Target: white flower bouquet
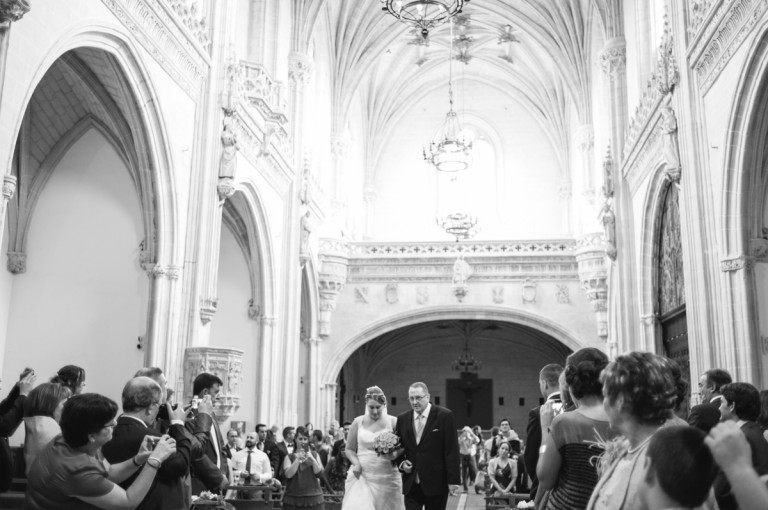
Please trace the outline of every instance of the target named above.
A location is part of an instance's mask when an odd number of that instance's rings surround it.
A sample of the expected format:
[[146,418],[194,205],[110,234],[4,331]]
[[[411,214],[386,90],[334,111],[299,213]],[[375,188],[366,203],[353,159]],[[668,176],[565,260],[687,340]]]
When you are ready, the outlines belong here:
[[394,432],[388,431],[383,431],[374,437],[374,451],[376,451],[379,456],[390,453],[399,447],[400,447],[400,438]]

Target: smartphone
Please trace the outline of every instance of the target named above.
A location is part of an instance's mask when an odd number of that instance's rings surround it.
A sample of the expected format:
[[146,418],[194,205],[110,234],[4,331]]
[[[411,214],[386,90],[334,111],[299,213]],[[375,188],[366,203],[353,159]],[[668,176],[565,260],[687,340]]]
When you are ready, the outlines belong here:
[[195,395],[192,400],[191,410],[192,409],[198,409],[198,406],[201,401],[200,397],[196,395]]
[[160,437],[151,437],[149,438],[148,439],[148,443],[150,444],[152,451],[155,448],[161,439]]

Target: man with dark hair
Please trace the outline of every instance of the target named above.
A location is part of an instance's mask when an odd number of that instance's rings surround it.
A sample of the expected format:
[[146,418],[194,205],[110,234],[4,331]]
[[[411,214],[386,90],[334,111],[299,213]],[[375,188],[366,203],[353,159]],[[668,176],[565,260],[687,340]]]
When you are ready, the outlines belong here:
[[645,463],[646,471],[644,482],[639,491],[639,495],[645,509],[689,508],[700,507],[707,499],[717,470],[713,457],[705,443],[706,434],[698,428],[686,426],[673,426],[659,429],[652,437],[648,447]]
[[[224,448],[225,442],[214,415],[214,404],[223,383],[219,377],[209,373],[200,373],[193,382],[193,404],[186,422],[187,429],[200,444],[202,455],[197,456],[193,459],[191,467],[192,483],[192,494],[198,494],[204,490],[219,492],[229,483],[229,467]],[[197,401],[197,410],[193,407]]]
[[278,463],[278,478],[281,482],[285,482],[282,466],[285,458],[295,450],[295,428],[289,426],[284,428],[282,432],[283,440],[277,444],[279,454]]
[[[738,382],[723,385],[720,389],[721,395],[719,412],[723,421],[735,421],[739,426],[751,448],[752,456],[752,464],[759,476],[768,475],[768,444],[762,434],[762,430],[755,422],[760,411],[760,402],[759,391],[751,384]],[[735,510],[738,506],[724,473],[719,472],[714,485],[718,504],[721,510]]]
[[[526,446],[524,454],[524,464],[532,482],[530,495],[532,499],[535,498],[538,487],[538,481],[536,475],[536,468],[538,461],[542,438],[540,414],[541,406],[537,406],[529,411],[529,417],[526,430],[527,435],[526,440]],[[541,395],[546,399],[545,404],[549,402],[561,403],[560,387],[559,382],[560,375],[563,371],[563,367],[558,364],[552,363],[544,366],[539,373],[539,384]]]
[[330,456],[332,458],[337,456],[342,445],[345,445],[347,440],[349,431],[351,427],[351,422],[345,421],[342,425],[341,433],[342,437],[334,442]]
[[[141,376],[131,379],[125,386],[122,393],[123,413],[118,419],[112,434],[112,439],[102,447],[102,452],[106,460],[111,464],[118,464],[134,457],[147,436],[159,438],[160,434],[152,427],[157,417],[165,393],[158,383],[148,377]],[[183,409],[171,410],[167,411],[170,417],[168,433],[176,442],[176,452],[163,462],[160,467],[150,490],[137,508],[143,510],[180,510],[188,507],[188,497],[185,479],[189,471],[191,452],[191,439],[185,434],[184,423],[185,413]],[[138,471],[118,485],[127,490],[138,476]]]
[[732,378],[727,371],[720,369],[711,369],[701,375],[698,385],[702,403],[693,407],[689,413],[688,424],[699,428],[707,433],[720,421],[720,414],[719,410],[721,393],[720,392],[721,387],[732,382]]
[[255,431],[257,434],[258,441],[256,445],[257,449],[263,452],[268,456],[274,478],[279,474],[280,452],[276,443],[267,437],[267,428],[266,424],[260,423],[255,426]]

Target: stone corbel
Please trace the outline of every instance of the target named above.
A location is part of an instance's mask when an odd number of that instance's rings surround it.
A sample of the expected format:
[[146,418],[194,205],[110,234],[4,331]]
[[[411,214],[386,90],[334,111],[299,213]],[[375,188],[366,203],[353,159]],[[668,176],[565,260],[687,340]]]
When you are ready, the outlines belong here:
[[605,46],[599,57],[603,71],[610,80],[613,81],[625,72],[626,64],[626,43],[624,38],[615,38],[608,41]]
[[348,254],[348,246],[344,241],[324,240],[321,244],[322,248],[320,254],[321,267],[318,278],[320,301],[318,328],[320,337],[328,337],[331,332],[331,317],[336,305],[337,299],[346,282],[347,276]]
[[220,200],[223,201],[231,197],[235,194],[236,190],[234,179],[229,177],[220,177],[217,186],[217,192]]
[[311,59],[307,54],[294,51],[290,51],[288,58],[288,75],[290,82],[298,88],[302,88],[310,82],[313,72],[313,67]]
[[26,272],[27,268],[27,254],[24,252],[7,252],[7,269],[10,273],[15,274],[21,274]]
[[218,304],[218,298],[214,297],[210,298],[201,298],[200,307],[200,315],[201,321],[203,325],[207,325],[211,321],[215,314],[217,310]]
[[0,0],[0,26],[7,26],[9,23],[19,21],[30,9],[30,2],[27,0]]
[[3,176],[2,193],[2,198],[5,202],[9,201],[14,196],[16,188],[17,180],[15,176],[7,174]]
[[281,126],[277,123],[272,121],[266,121],[265,124],[265,128],[264,132],[263,141],[259,155],[259,157],[265,158],[270,156],[271,152],[271,147],[272,141],[274,137],[278,132]]
[[579,243],[581,247],[576,254],[579,278],[582,288],[586,293],[596,317],[598,336],[604,339],[608,337],[607,308],[608,287],[607,282],[607,270],[605,258],[606,252],[604,244],[596,242],[592,238],[601,234],[588,234],[589,239],[580,239]]

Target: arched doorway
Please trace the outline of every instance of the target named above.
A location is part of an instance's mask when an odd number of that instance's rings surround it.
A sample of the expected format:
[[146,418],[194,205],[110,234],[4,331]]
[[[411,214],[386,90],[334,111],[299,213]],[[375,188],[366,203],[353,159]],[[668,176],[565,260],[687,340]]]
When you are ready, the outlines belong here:
[[[457,420],[457,426],[474,425],[490,428],[502,418],[508,418],[516,430],[524,432],[529,409],[539,404],[538,372],[545,364],[562,363],[572,350],[553,337],[530,326],[495,320],[463,319],[445,319],[408,325],[377,336],[354,351],[344,364],[338,382],[339,393],[338,412],[344,421],[364,412],[363,396],[367,387],[378,384],[389,398],[389,413],[394,415],[408,410],[407,390],[410,382],[421,381],[428,385],[434,403],[452,408]],[[462,357],[466,359],[472,358],[481,365],[478,369],[460,361]]]

